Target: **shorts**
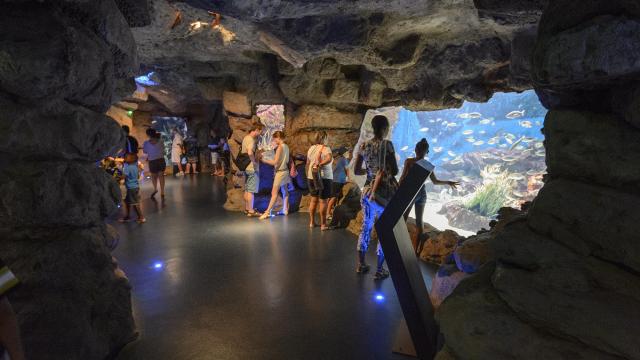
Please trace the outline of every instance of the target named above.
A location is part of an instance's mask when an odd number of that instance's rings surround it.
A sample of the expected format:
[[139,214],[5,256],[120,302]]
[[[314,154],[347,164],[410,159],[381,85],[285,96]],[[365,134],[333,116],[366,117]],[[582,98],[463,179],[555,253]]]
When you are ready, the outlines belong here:
[[332,197],[334,197],[340,199],[342,196],[342,191],[345,184],[345,183],[332,182]]
[[416,196],[414,201],[415,205],[425,206],[427,199],[427,195],[426,190],[424,184],[420,189]]
[[332,192],[332,179],[321,179],[323,186],[322,190],[318,190],[313,185],[314,179],[307,179],[308,183],[309,193],[311,197],[318,197],[323,200],[331,198]]
[[281,171],[276,171],[274,177],[273,187],[278,188],[285,185],[289,184],[291,181],[289,170],[279,170]]
[[130,188],[132,189],[127,188],[126,193],[125,199],[125,203],[129,205],[138,205],[140,201],[140,199],[139,188]]
[[220,158],[220,154],[217,152],[212,152],[211,155],[211,164],[217,164]]
[[149,172],[153,174],[163,173],[166,169],[166,163],[164,158],[160,158],[160,159],[151,160],[147,163],[149,163]]
[[179,151],[172,151],[171,156],[171,161],[176,164],[181,163],[181,159],[182,155]]
[[188,157],[187,159],[188,163],[193,164],[197,163],[198,162],[198,158],[196,157]]
[[255,172],[251,171],[245,171],[245,182],[244,191],[250,193],[258,193],[259,185],[259,174]]

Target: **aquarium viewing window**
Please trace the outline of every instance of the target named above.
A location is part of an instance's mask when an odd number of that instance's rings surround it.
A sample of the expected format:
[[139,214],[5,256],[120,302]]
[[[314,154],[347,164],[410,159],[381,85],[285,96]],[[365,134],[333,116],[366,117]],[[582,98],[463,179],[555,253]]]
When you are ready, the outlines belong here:
[[259,148],[266,151],[267,155],[273,148],[272,142],[273,138],[273,133],[277,131],[283,131],[285,126],[284,105],[257,105],[256,110],[256,114],[259,118],[261,122],[265,127],[262,134],[259,139]]
[[164,143],[165,157],[166,164],[171,164],[171,152],[173,139],[172,132],[174,128],[178,129],[183,137],[187,138],[187,125],[185,119],[181,117],[169,117],[153,116],[151,127],[161,134],[161,138]]
[[542,178],[546,171],[542,127],[546,111],[532,90],[522,93],[497,93],[486,103],[475,103],[465,102],[461,108],[429,112],[415,112],[400,108],[396,121],[392,123],[391,139],[396,149],[398,163],[401,168],[406,158],[415,156],[414,145],[424,137],[430,146],[427,158],[435,167],[435,174],[441,179],[461,181],[461,185],[456,191],[444,186],[434,186],[429,180],[426,187],[428,194],[424,217],[426,222],[440,229],[452,229],[464,235],[469,235],[483,228],[489,228],[489,222],[496,216],[498,209],[504,206],[519,207],[522,203],[532,200],[542,186]]

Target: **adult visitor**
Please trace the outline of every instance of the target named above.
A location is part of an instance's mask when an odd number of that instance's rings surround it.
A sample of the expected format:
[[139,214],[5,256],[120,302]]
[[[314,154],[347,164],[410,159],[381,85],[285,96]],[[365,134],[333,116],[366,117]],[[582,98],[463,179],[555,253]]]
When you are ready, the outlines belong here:
[[257,122],[252,125],[248,134],[243,139],[241,147],[241,153],[249,155],[250,162],[244,171],[245,177],[244,191],[245,213],[248,217],[258,217],[262,215],[254,208],[254,199],[255,195],[259,190],[259,159],[260,155],[257,151],[258,147],[258,143],[257,139],[263,130],[263,125]]
[[149,128],[146,132],[148,140],[143,143],[143,153],[147,155],[148,167],[151,177],[154,190],[150,198],[154,198],[158,191],[158,182],[160,186],[161,197],[164,198],[165,194],[165,182],[164,173],[166,169],[166,164],[164,156],[164,145],[161,139],[161,134],[157,132],[153,129]]
[[321,131],[316,134],[314,143],[309,149],[307,153],[307,160],[306,175],[308,183],[309,193],[311,197],[309,208],[309,212],[310,220],[309,227],[313,228],[317,225],[315,218],[315,213],[317,208],[319,213],[321,230],[328,230],[327,220],[328,200],[331,196],[333,174],[332,163],[333,159],[331,149],[326,145],[327,141],[327,135],[326,131]]
[[20,282],[0,258],[0,359],[6,359],[7,357],[12,360],[24,360],[25,357],[20,336],[20,333],[15,313],[6,295],[12,289]]
[[184,153],[184,139],[177,127],[172,129],[173,140],[172,138],[171,156],[171,160],[173,165],[178,167],[178,172],[175,176],[184,176],[184,172],[182,166],[182,156]]
[[335,150],[333,173],[332,188],[332,195],[328,203],[328,220],[331,220],[333,216],[333,211],[337,203],[341,198],[344,185],[347,183],[349,175],[348,170],[349,161],[347,155],[347,150],[344,146]]
[[216,129],[210,130],[210,141],[208,147],[211,152],[211,176],[220,176],[225,174],[221,170],[221,156],[223,149],[223,144],[222,140],[223,138],[219,136],[220,130]]
[[272,134],[273,141],[277,147],[275,153],[273,160],[262,159],[263,162],[274,167],[274,179],[271,194],[271,198],[268,206],[264,213],[260,217],[260,221],[270,217],[279,193],[280,191],[282,193],[283,201],[283,206],[281,212],[278,214],[288,215],[289,203],[289,198],[288,185],[291,181],[290,174],[290,168],[291,164],[290,157],[290,153],[288,145],[284,142],[285,136],[282,131],[277,131]]
[[[397,190],[398,184],[395,178],[398,172],[398,168],[395,156],[395,152],[392,142],[385,139],[389,129],[389,121],[384,115],[375,115],[372,120],[374,138],[364,142],[359,149],[355,164],[354,173],[358,175],[366,175],[366,181],[361,200],[363,215],[363,221],[357,244],[357,265],[356,272],[361,275],[368,272],[370,268],[366,263],[365,258],[369,245],[374,224],[376,220],[382,213],[387,203]],[[373,279],[379,280],[389,277],[389,272],[383,267],[384,261],[384,255],[380,244],[378,241],[377,252],[377,269]]]
[[198,164],[199,152],[197,141],[194,136],[189,136],[184,142],[185,154],[187,158],[187,162],[185,170],[185,174],[198,174],[197,165]]
[[[423,239],[424,228],[423,217],[425,207],[427,199],[425,184],[423,184],[420,189],[414,200],[416,227],[417,225],[417,235],[415,239],[412,239],[412,243],[415,253],[419,254],[425,239]],[[403,167],[403,171],[399,182],[401,183],[406,177],[411,169],[418,161],[423,160],[429,151],[429,145],[426,139],[422,138],[415,146],[415,157],[406,159]],[[456,181],[444,181],[437,178],[433,170],[432,170],[429,176],[430,179],[434,185],[447,185],[455,190],[460,183]],[[404,215],[405,221],[407,221],[411,207],[411,205]],[[431,163],[428,163],[431,169],[434,167]]]
[[139,144],[136,138],[132,136],[130,136],[130,128],[126,125],[122,125],[122,129],[126,135],[125,144],[123,150],[123,156],[130,153],[137,154],[139,148]]

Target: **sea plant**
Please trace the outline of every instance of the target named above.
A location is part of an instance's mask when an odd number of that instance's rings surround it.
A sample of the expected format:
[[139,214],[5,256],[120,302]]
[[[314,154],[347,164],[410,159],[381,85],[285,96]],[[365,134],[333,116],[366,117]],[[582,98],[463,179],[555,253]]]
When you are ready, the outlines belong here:
[[513,181],[509,179],[509,173],[505,171],[494,176],[478,188],[469,201],[464,204],[464,207],[485,217],[494,217],[500,208],[506,206],[510,201],[510,195],[513,189]]

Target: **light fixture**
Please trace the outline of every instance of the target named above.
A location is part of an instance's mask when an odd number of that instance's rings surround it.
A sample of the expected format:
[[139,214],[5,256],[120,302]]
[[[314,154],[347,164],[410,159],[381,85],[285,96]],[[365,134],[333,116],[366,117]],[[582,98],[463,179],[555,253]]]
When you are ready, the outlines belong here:
[[377,293],[376,295],[375,293],[374,299],[376,302],[381,303],[385,301],[385,296],[383,294],[379,293]]

